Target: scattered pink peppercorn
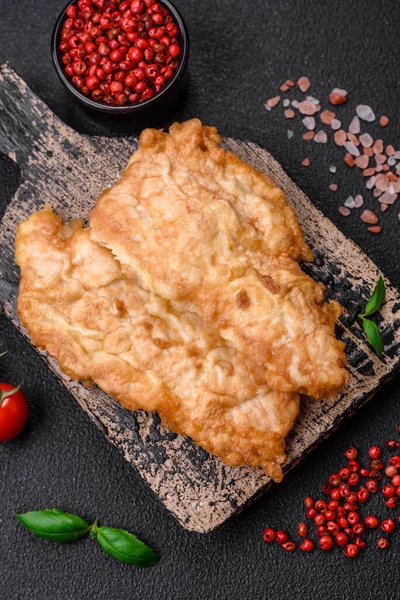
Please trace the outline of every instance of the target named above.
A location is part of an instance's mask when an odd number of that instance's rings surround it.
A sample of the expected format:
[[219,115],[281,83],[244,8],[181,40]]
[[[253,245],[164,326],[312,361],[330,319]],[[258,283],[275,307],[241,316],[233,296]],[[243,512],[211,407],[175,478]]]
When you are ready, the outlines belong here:
[[276,532],[271,528],[266,528],[263,533],[263,538],[265,542],[269,543],[273,542],[276,538]]
[[359,552],[359,547],[355,544],[349,544],[345,547],[344,551],[344,555],[349,558],[356,558]]
[[302,551],[307,552],[307,553],[312,551],[314,548],[314,544],[312,540],[307,538],[305,538],[300,546],[299,546]]

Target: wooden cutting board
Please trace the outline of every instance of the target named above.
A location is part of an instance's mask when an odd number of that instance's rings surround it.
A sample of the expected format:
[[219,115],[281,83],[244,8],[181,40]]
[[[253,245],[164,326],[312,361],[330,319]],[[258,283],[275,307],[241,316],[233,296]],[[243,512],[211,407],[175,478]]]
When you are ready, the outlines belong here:
[[[16,315],[16,298],[19,275],[13,260],[13,245],[16,225],[47,202],[67,220],[85,217],[104,188],[113,184],[130,156],[137,149],[137,139],[112,139],[80,135],[62,123],[7,65],[0,68],[0,151],[18,164],[22,172],[22,183],[7,209],[0,228],[0,300],[6,314],[20,332],[29,340]],[[304,400],[298,421],[288,441],[288,459],[285,470],[292,468],[301,458],[334,430],[345,417],[353,413],[400,369],[400,294],[386,279],[387,301],[378,318],[385,342],[385,353],[378,359],[363,336],[357,316],[381,273],[371,260],[324,216],[286,174],[270,154],[253,143],[224,138],[224,145],[255,167],[271,176],[285,191],[288,202],[293,206],[315,258],[314,263],[303,267],[311,276],[327,285],[327,297],[336,299],[346,308],[338,326],[338,335],[346,344],[350,375],[348,386],[332,401]],[[115,400],[96,388],[88,389],[65,376],[54,361],[44,353],[40,353],[62,383],[108,439],[140,473],[160,499],[186,529],[199,532],[207,532],[215,528],[268,488],[272,481],[259,469],[229,467],[192,443],[190,439],[175,434],[163,428],[157,415],[124,410]]]

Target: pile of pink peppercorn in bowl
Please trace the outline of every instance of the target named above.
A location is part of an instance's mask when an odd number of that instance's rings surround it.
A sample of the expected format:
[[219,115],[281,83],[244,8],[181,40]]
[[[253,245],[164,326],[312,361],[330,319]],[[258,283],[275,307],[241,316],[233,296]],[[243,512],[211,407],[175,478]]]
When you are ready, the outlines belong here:
[[189,47],[188,33],[184,21],[174,6],[168,1],[158,2],[154,0],[79,0],[68,5],[59,17],[54,30],[52,42],[52,51],[55,67],[62,81],[74,96],[88,106],[104,112],[125,114],[142,110],[169,96],[181,79],[187,66]]

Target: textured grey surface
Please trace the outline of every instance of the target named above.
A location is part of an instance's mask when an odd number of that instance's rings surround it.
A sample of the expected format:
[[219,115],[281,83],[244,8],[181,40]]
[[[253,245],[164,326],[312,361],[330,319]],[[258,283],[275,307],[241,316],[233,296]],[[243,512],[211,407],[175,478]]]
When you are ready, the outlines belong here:
[[[302,498],[310,492],[316,494],[320,482],[340,464],[342,451],[350,441],[366,450],[369,442],[381,442],[393,436],[395,424],[400,422],[400,380],[390,383],[344,427],[250,509],[208,536],[185,532],[163,508],[132,469],[102,437],[11,326],[1,317],[1,336],[10,353],[0,361],[0,377],[23,382],[33,408],[29,430],[17,441],[0,447],[0,485],[1,509],[0,578],[2,599],[120,599],[124,598],[180,600],[311,598],[397,598],[400,581],[398,562],[400,543],[398,536],[390,553],[369,549],[356,561],[345,560],[340,554],[289,555],[262,542],[261,533],[264,525],[286,526],[293,531],[302,516]],[[285,141],[287,124],[275,114],[266,114],[261,104],[287,76],[309,75],[325,91],[338,84],[393,119],[386,136],[395,143],[399,138],[400,108],[398,104],[397,58],[399,14],[397,2],[264,1],[246,2],[175,0],[187,19],[192,36],[191,80],[187,99],[172,115],[143,116],[116,123],[93,116],[71,102],[52,70],[48,46],[52,24],[63,3],[21,0],[17,7],[11,0],[1,0],[0,61],[7,60],[66,122],[82,132],[96,134],[126,134],[146,126],[196,116],[218,126],[224,134],[253,140],[268,149],[315,202],[347,234],[363,247],[394,283],[400,284],[399,227],[394,210],[385,212],[386,236],[371,237],[357,219],[344,219],[337,214],[338,197],[328,193],[330,159],[312,146],[313,168],[303,169],[299,163],[309,151],[297,140]],[[54,546],[30,536],[12,521],[11,511],[56,505],[135,531],[162,553],[162,562],[153,569],[139,571],[112,561],[88,541],[66,546]],[[16,181],[12,167],[0,162],[1,193],[3,205]],[[361,188],[361,175],[341,170],[344,196]]]

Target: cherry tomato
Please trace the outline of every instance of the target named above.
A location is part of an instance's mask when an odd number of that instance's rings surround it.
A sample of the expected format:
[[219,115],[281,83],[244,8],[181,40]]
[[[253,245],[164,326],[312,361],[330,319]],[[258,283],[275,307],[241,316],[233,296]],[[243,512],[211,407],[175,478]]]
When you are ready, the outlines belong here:
[[6,383],[0,383],[0,442],[4,442],[12,439],[19,435],[24,428],[28,419],[29,409],[28,404],[23,393],[19,389],[20,386],[15,387]]

